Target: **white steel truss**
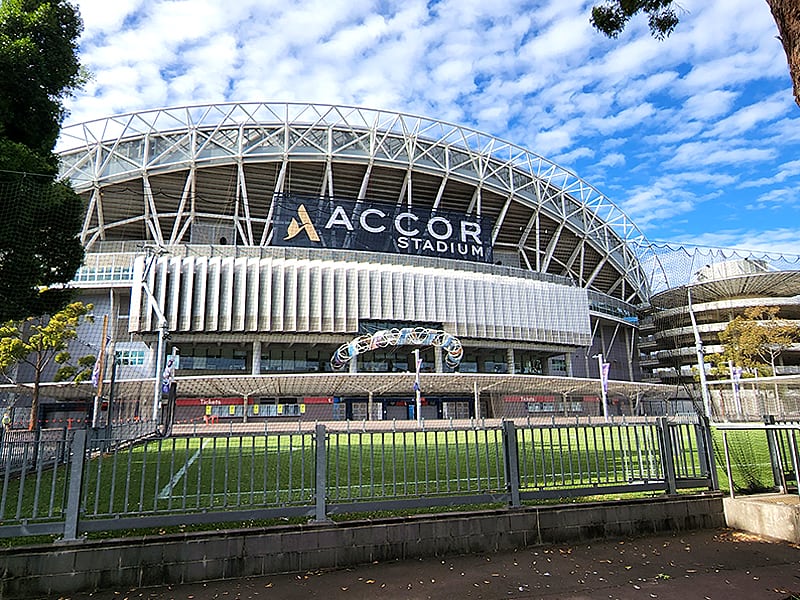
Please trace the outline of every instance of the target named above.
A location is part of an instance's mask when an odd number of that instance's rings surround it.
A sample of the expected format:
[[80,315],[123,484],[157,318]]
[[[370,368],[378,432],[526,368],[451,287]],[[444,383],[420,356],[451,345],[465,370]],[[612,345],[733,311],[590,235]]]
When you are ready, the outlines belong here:
[[[514,144],[468,128],[415,115],[345,106],[293,103],[230,103],[179,107],[131,113],[64,127],[59,142],[63,177],[87,198],[87,212],[81,239],[90,251],[97,242],[141,238],[160,244],[187,244],[193,224],[211,221],[225,224],[242,245],[268,245],[271,240],[272,201],[279,195],[300,190],[327,196],[352,186],[351,198],[366,199],[378,189],[382,199],[402,203],[424,202],[439,208],[493,217],[495,249],[517,254],[521,267],[566,276],[579,285],[634,304],[648,300],[649,279],[640,262],[651,253],[650,244],[623,211],[599,191],[563,167]],[[170,179],[175,195],[154,193],[154,181]],[[420,200],[417,193],[426,180],[433,181],[428,198]],[[260,177],[271,167],[269,190],[264,191]],[[463,192],[457,202],[447,190],[456,185]],[[214,201],[199,201],[214,187]]]

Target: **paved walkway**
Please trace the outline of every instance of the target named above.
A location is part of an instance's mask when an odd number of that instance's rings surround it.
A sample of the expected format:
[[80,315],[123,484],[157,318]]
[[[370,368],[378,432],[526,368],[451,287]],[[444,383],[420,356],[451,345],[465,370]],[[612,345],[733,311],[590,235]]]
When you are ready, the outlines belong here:
[[442,599],[475,600],[526,599],[592,600],[599,599],[723,600],[800,599],[800,547],[730,530],[713,530],[634,539],[535,547],[513,552],[374,564],[334,571],[325,571],[135,590],[117,590],[70,596],[70,600],[213,600],[305,600],[319,598],[330,600],[413,600]]

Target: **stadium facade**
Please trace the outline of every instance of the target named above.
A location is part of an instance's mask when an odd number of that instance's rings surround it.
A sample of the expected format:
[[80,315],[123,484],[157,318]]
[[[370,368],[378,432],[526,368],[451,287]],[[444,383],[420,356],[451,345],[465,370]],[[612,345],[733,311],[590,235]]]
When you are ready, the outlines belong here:
[[[596,189],[567,170],[527,150],[478,131],[418,116],[352,107],[285,103],[230,103],[143,111],[65,127],[59,145],[63,176],[85,200],[87,209],[81,236],[88,255],[73,283],[98,314],[108,314],[119,380],[153,377],[166,353],[178,354],[178,407],[187,418],[306,414],[313,417],[400,418],[414,414],[407,401],[411,386],[393,387],[391,374],[415,373],[413,345],[377,345],[343,363],[330,360],[344,344],[379,332],[442,332],[459,340],[462,350],[459,365],[448,361],[441,344],[423,347],[421,373],[480,375],[481,389],[513,390],[502,382],[519,375],[598,379],[604,361],[611,381],[632,382],[639,378],[637,307],[649,300],[649,284],[638,254],[647,241],[625,214]],[[469,389],[452,383],[426,389],[425,417],[471,416],[493,412],[491,401],[473,405]],[[574,383],[532,394],[506,392],[502,401],[524,412],[547,411],[547,399],[578,401],[598,395]],[[345,377],[380,373],[387,383],[359,389],[342,385]],[[228,377],[250,381],[250,391],[211,385]],[[312,375],[329,375],[327,392]]]

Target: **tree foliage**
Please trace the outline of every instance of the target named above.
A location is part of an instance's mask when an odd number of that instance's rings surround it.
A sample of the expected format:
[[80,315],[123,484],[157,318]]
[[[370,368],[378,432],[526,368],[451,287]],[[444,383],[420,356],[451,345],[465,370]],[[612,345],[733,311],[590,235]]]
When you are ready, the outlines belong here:
[[84,209],[81,200],[68,185],[55,181],[58,162],[53,150],[65,113],[63,102],[86,79],[78,61],[77,46],[82,27],[79,12],[66,0],[0,0],[0,112],[0,289],[0,322],[55,312],[66,305],[71,297],[63,285],[70,281],[83,260],[84,252],[79,237]]
[[[592,9],[590,23],[599,31],[610,37],[615,38],[622,32],[631,18],[640,13],[647,15],[651,34],[658,39],[663,39],[669,36],[680,22],[676,10],[678,3],[672,0],[606,0],[603,4],[595,5]],[[796,0],[766,0],[777,26],[780,40],[786,54],[793,86],[795,102],[800,106],[800,3]]]
[[647,15],[651,34],[658,39],[663,39],[671,34],[679,21],[671,0],[616,0],[592,7],[591,22],[594,27],[610,37],[615,38],[622,32],[630,19],[637,14],[641,12]]
[[44,372],[53,363],[61,365],[56,375],[55,380],[71,379],[77,381],[88,378],[95,361],[94,356],[86,356],[78,358],[76,364],[72,364],[72,357],[68,349],[69,342],[77,337],[77,328],[83,320],[93,321],[90,312],[94,305],[75,302],[49,317],[32,317],[22,321],[8,321],[0,327],[0,371],[7,380],[15,382],[14,369],[26,364],[33,371],[33,385],[31,411],[29,429],[34,429],[37,425],[40,386]]
[[736,316],[719,335],[720,341],[724,344],[723,361],[732,361],[734,365],[742,367],[755,374],[762,373],[775,374],[775,363],[780,354],[791,345],[800,341],[800,327],[793,322],[778,318],[779,307],[756,306],[745,309],[744,314]]
[[65,112],[63,100],[82,84],[84,77],[78,58],[78,41],[84,27],[77,9],[65,0],[1,0],[0,5],[0,73],[3,83],[3,91],[0,95],[0,133],[9,139],[22,144],[43,156],[49,154],[54,147]]

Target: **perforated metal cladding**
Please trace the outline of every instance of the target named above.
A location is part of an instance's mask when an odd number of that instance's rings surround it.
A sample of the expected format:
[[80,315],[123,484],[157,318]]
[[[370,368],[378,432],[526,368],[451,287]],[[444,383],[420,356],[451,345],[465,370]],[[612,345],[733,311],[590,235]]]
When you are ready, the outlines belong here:
[[[168,329],[173,332],[312,333],[357,333],[359,320],[378,320],[440,323],[449,332],[462,337],[515,340],[584,346],[591,342],[587,291],[581,288],[525,279],[432,268],[326,260],[240,257],[159,257],[147,272],[147,284],[158,304],[163,307]],[[146,258],[140,257],[135,260],[129,328],[131,332],[152,331],[158,327],[158,317],[149,305],[141,283],[146,267]]]

